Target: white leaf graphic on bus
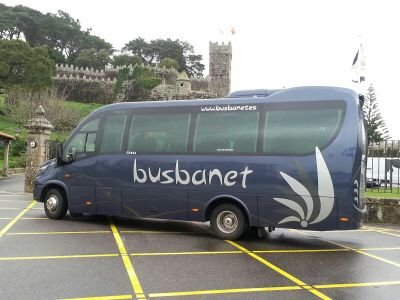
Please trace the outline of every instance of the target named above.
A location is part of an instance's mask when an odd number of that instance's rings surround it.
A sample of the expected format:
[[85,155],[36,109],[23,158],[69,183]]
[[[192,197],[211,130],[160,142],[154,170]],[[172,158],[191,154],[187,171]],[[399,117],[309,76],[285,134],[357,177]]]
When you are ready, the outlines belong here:
[[297,216],[289,216],[281,220],[278,224],[281,224],[289,222],[300,222],[301,227],[306,227],[310,224],[314,224],[323,221],[331,213],[334,203],[334,191],[331,177],[329,171],[322,155],[318,147],[315,148],[316,155],[317,172],[318,182],[318,193],[321,205],[320,206],[320,211],[317,217],[312,220],[310,218],[314,209],[314,202],[307,188],[297,180],[283,172],[280,172],[281,175],[296,194],[297,193],[304,201],[306,209],[304,211],[303,207],[293,200],[281,198],[272,198],[275,200],[291,209],[297,213]]

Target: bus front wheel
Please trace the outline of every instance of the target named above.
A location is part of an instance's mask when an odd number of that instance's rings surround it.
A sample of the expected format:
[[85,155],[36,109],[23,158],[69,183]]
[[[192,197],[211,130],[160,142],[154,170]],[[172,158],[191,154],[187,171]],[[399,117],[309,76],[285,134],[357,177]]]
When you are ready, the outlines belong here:
[[237,239],[245,232],[246,226],[246,220],[244,214],[242,210],[236,206],[231,204],[223,204],[216,207],[212,212],[210,219],[210,225],[212,230],[219,238],[229,240],[233,240]]
[[67,211],[67,204],[66,199],[58,189],[50,189],[46,194],[46,196],[44,202],[44,206],[45,212],[48,217],[52,219],[61,219],[66,215]]

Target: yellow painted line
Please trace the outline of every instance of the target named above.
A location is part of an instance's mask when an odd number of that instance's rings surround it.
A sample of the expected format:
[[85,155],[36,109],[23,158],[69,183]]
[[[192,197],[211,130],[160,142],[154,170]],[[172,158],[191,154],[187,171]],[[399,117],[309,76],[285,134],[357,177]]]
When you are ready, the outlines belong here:
[[389,281],[387,282],[377,282],[357,283],[337,284],[313,285],[313,287],[320,289],[342,288],[362,287],[375,286],[379,286],[396,285],[400,285],[400,281]]
[[41,256],[21,257],[0,257],[0,261],[30,260],[35,260],[54,259],[61,259],[82,258],[92,258],[113,257],[117,257],[120,255],[118,254],[88,254],[86,255],[71,255],[51,256]]
[[386,230],[381,230],[371,229],[372,232],[375,232],[384,234],[393,236],[400,237],[400,234],[397,234],[385,231]]
[[137,230],[121,230],[120,233],[129,234],[211,234],[208,232],[191,232],[173,231],[155,231]]
[[388,228],[373,226],[366,226],[366,228],[375,229],[386,231],[389,231],[400,232],[400,230],[399,230]]
[[379,260],[389,264],[393,265],[397,267],[400,267],[400,264],[389,260],[375,255],[369,253],[361,250],[355,249],[351,247],[335,242],[331,241],[326,241],[325,239],[325,242],[327,242],[353,251],[357,253],[362,254],[366,256],[368,256],[377,260]]
[[134,256],[159,256],[178,255],[209,255],[228,254],[243,254],[243,252],[241,251],[205,251],[203,252],[161,252],[137,253],[133,253],[129,255]]
[[130,259],[123,242],[119,233],[116,227],[111,218],[110,219],[110,226],[114,237],[118,247],[120,253],[122,257],[123,262],[131,282],[132,287],[137,298],[138,299],[145,299],[145,296],[137,275],[134,270],[133,265]]
[[238,293],[261,292],[283,291],[298,290],[303,289],[299,286],[280,286],[276,287],[272,287],[250,288],[242,288],[232,289],[210,290],[187,291],[174,292],[156,293],[149,293],[149,298],[164,297],[172,297],[185,296],[206,295],[219,294]]
[[[0,199],[0,203],[5,202],[23,203],[29,203],[32,201],[28,200],[23,200],[7,199]],[[14,195],[7,195],[10,196],[16,196]],[[0,195],[1,197],[1,193]]]
[[6,235],[49,235],[68,234],[94,234],[111,233],[111,231],[67,231],[63,232],[59,231],[61,232],[23,232],[9,233]]
[[23,217],[25,218],[21,218],[21,220],[50,220],[49,218],[45,217]]
[[28,207],[27,207],[21,212],[10,222],[0,231],[0,238],[18,221],[22,216],[36,204],[36,202],[34,199]]
[[364,248],[358,249],[356,250],[365,251],[385,251],[396,250],[400,250],[400,247],[385,247],[381,248],[377,247],[378,248]]
[[61,300],[113,300],[128,299],[132,299],[132,295],[112,295],[108,296],[93,297],[77,298],[67,298]]
[[286,278],[290,280],[303,288],[304,288],[321,299],[328,300],[326,299],[331,299],[331,298],[315,289],[311,287],[304,282],[292,275],[271,263],[263,258],[232,241],[227,240],[225,241],[242,251],[263,264],[277,272]]
[[19,207],[21,208],[13,207],[0,207],[0,210],[19,210],[27,208],[25,207]]
[[334,248],[336,249],[308,249],[290,250],[291,249],[285,250],[259,250],[251,251],[254,253],[310,253],[329,252],[340,252],[351,251],[348,249],[338,248],[340,249]]

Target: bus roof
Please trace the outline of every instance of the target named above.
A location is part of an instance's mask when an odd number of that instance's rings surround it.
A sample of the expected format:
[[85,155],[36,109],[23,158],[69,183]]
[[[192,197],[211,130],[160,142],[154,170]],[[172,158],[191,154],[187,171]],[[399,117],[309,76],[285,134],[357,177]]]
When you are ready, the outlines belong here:
[[[145,101],[139,102],[126,102],[110,104],[96,110],[91,114],[97,114],[106,111],[111,111],[117,109],[147,108],[158,107],[172,107],[193,106],[204,105],[245,104],[254,104],[269,103],[286,101],[313,101],[336,100],[355,99],[358,105],[358,94],[354,91],[350,89],[338,87],[316,86],[307,86],[305,87],[298,87],[276,90],[253,90],[255,94],[260,91],[264,91],[265,96],[261,96],[253,97],[250,90],[240,92],[239,96],[234,97],[237,92],[231,93],[227,98],[207,99],[179,100]],[[248,95],[244,96],[245,92]]]
[[251,97],[255,98],[260,97],[267,97],[273,94],[274,93],[281,91],[283,89],[274,89],[270,90],[266,89],[256,89],[252,90],[243,90],[235,91],[231,93],[226,97],[229,98],[246,98]]

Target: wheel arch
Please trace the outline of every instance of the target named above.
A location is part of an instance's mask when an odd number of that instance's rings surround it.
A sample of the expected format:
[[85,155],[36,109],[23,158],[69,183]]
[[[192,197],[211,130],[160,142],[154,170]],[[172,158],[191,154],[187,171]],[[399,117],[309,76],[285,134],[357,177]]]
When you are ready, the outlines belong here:
[[53,189],[58,189],[65,197],[67,205],[68,207],[68,197],[67,188],[65,184],[61,182],[57,181],[49,181],[42,190],[40,198],[41,202],[44,202],[45,198],[46,195],[49,190],[55,188]]
[[250,214],[249,210],[245,204],[239,198],[229,195],[218,195],[220,196],[216,196],[211,199],[206,203],[204,217],[205,221],[209,221],[211,216],[212,211],[218,206],[222,204],[231,204],[235,205],[240,209],[243,211],[246,221],[247,225],[250,226]]

